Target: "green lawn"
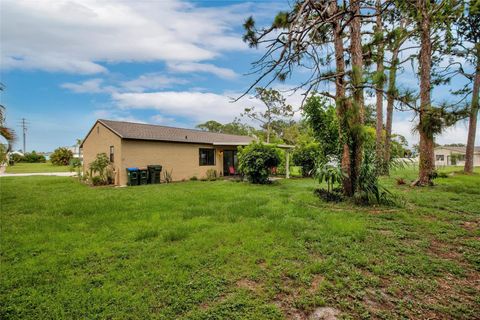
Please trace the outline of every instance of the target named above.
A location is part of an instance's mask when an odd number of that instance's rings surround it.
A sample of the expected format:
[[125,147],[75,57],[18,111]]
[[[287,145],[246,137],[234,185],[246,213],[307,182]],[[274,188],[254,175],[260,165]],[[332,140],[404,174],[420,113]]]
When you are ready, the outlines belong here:
[[[229,181],[203,182],[199,181],[125,188],[87,187],[70,177],[15,177],[0,179],[1,224],[0,318],[5,319],[133,319],[259,319],[306,318],[316,307],[327,306],[340,309],[343,318],[412,319],[475,319],[480,313],[480,177],[478,173],[473,176],[458,175],[436,180],[436,187],[412,189],[405,185],[396,187],[393,178],[384,182],[408,200],[404,208],[358,207],[345,203],[339,204],[323,203],[312,194],[316,184],[312,179],[282,180],[272,185],[258,186]],[[416,172],[406,170],[392,175],[413,179]]]
[[44,163],[17,163],[12,166],[7,166],[6,173],[30,173],[51,172],[69,172],[69,166],[56,166],[49,162]]

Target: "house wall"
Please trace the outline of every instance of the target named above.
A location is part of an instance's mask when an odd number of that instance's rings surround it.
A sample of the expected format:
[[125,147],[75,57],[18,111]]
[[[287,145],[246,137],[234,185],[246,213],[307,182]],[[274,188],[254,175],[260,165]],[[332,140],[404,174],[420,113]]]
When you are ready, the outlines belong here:
[[[450,165],[450,159],[452,151],[448,149],[438,148],[437,147],[434,151],[435,155],[435,165],[438,167]],[[440,156],[443,156],[443,159],[438,159],[442,157]]]
[[[222,147],[216,147],[206,144],[196,144],[154,141],[132,140],[123,139],[122,142],[122,166],[120,169],[119,181],[121,185],[127,184],[127,179],[126,168],[131,167],[145,167],[148,165],[162,165],[162,177],[164,170],[172,171],[172,179],[175,181],[187,180],[194,176],[200,179],[206,176],[207,170],[212,169],[217,170],[217,174],[223,174],[223,154],[220,150],[231,149],[235,150],[235,147],[224,148]],[[215,148],[215,165],[211,166],[199,166],[199,148]]]
[[480,167],[480,153],[476,153],[478,154],[474,154],[474,159],[473,163],[475,164],[472,164],[476,167]]
[[[436,148],[435,151],[435,164],[437,167],[448,166],[452,165],[451,159],[453,154],[462,154],[464,155],[466,153],[460,153],[456,151],[453,151],[449,149],[441,148]],[[475,155],[474,153],[474,166],[480,166],[480,154],[476,153]],[[458,166],[463,166],[465,165],[465,161],[463,160],[457,160],[455,165]],[[443,161],[442,159],[438,159],[439,157],[437,156],[443,156]]]
[[109,129],[102,124],[97,122],[84,141],[82,146],[83,154],[83,172],[86,173],[89,171],[89,164],[95,160],[96,156],[100,153],[110,154],[110,146],[114,146],[114,160],[113,165],[115,173],[115,184],[119,185],[120,171],[122,167],[121,160],[121,150],[122,146],[121,139]]

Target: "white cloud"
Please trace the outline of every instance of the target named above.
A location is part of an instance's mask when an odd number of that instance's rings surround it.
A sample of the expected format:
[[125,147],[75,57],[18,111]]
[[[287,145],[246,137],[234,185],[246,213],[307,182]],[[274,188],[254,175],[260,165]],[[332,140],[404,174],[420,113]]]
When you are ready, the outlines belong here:
[[2,4],[1,34],[2,42],[1,59],[3,68],[39,69],[41,70],[91,74],[108,71],[100,63],[165,61],[170,62],[197,62],[212,59],[226,51],[247,49],[240,36],[232,30],[233,26],[240,25],[246,14],[247,7],[238,5],[213,8],[201,8],[179,0],[146,2],[130,0],[122,1],[106,0],[102,1],[88,0],[52,1],[4,0]]
[[240,102],[232,103],[228,96],[214,93],[194,92],[185,91],[181,92],[171,91],[162,91],[164,92],[141,93],[113,93],[112,98],[117,105],[123,109],[152,109],[161,112],[163,115],[187,117],[193,120],[202,121],[212,119],[219,121],[231,121],[234,117],[239,115],[247,105]]
[[138,78],[128,81],[121,82],[121,85],[126,91],[141,92],[149,90],[162,89],[170,87],[176,84],[184,84],[188,82],[187,80],[169,77],[156,73],[149,73],[139,76]]
[[170,63],[167,65],[170,71],[185,73],[196,72],[201,72],[210,73],[215,75],[221,78],[230,79],[237,77],[237,74],[233,70],[226,68],[222,68],[211,64],[199,63]]
[[132,80],[124,81],[112,81],[113,85],[104,85],[104,79],[98,78],[89,79],[79,83],[64,83],[60,85],[63,88],[76,93],[109,93],[111,94],[117,92],[142,92],[150,90],[154,90],[167,88],[177,84],[184,84],[189,82],[187,80],[169,77],[156,73],[147,73]]
[[133,116],[129,113],[128,112],[116,109],[98,109],[100,110],[96,110],[93,114],[94,115],[96,119],[105,119],[130,122],[142,123],[146,123],[145,121]]
[[[106,73],[107,69],[100,65],[91,61],[83,60],[79,58],[75,59],[70,59],[67,57],[61,56],[57,56],[53,53],[48,56],[34,56],[34,52],[29,55],[20,54],[13,56],[8,56],[6,52],[8,50],[3,50],[1,56],[0,55],[2,62],[0,67],[7,69],[41,69],[47,71],[57,72],[58,71],[82,74],[87,74]],[[3,33],[1,38],[4,38]]]
[[97,78],[93,79],[92,79],[84,81],[80,83],[65,83],[61,85],[61,87],[72,91],[76,93],[100,93],[105,92],[105,89],[101,86],[103,82],[103,79]]
[[[215,120],[221,122],[229,122],[242,113],[246,107],[255,107],[259,110],[263,110],[264,106],[261,101],[251,96],[245,97],[238,101],[232,103],[233,99],[241,95],[237,92],[225,92],[221,94],[208,92],[190,91],[163,91],[159,92],[137,93],[112,93],[112,99],[117,106],[123,110],[140,109],[149,110],[156,110],[164,117],[172,118],[177,117],[182,117],[187,118],[193,121],[201,122],[209,120]],[[299,106],[299,101],[301,101],[301,95],[297,93],[286,97],[288,102],[294,106]],[[295,116],[299,118],[299,113]]]

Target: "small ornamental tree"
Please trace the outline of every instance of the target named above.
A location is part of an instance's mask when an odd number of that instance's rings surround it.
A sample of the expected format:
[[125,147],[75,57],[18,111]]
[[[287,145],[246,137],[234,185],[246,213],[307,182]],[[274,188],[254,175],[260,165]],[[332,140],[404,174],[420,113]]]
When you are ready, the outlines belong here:
[[104,184],[108,182],[108,174],[107,169],[110,163],[108,156],[104,153],[99,153],[96,157],[94,161],[93,161],[89,164],[90,174],[95,185],[95,180],[94,182],[93,178],[95,174],[98,175],[100,184]]
[[264,184],[269,182],[268,177],[271,168],[278,166],[281,161],[279,151],[276,147],[255,142],[253,142],[247,146],[239,149],[238,157],[239,163],[239,171],[246,176],[251,183]]
[[272,128],[272,124],[276,121],[292,117],[294,113],[292,106],[286,103],[286,100],[279,91],[272,89],[268,89],[257,87],[256,90],[257,94],[257,98],[263,102],[265,106],[265,111],[260,111],[253,107],[244,109],[243,116],[246,116],[253,120],[260,122],[266,131],[266,142],[270,143]]
[[315,167],[316,162],[321,158],[321,150],[319,144],[315,142],[308,142],[310,143],[299,144],[294,150],[292,156],[293,163],[298,166],[301,166],[302,174],[305,177],[310,176],[314,173],[313,171]]
[[336,160],[341,160],[341,145],[339,139],[339,124],[336,112],[335,106],[331,105],[328,100],[320,96],[314,95],[308,98],[303,108],[303,115],[305,118],[307,124],[312,128],[314,137],[319,144],[320,150],[323,158],[332,158]]
[[53,165],[61,165],[65,166],[70,164],[70,162],[73,157],[73,152],[67,148],[63,147],[62,147],[55,149],[53,153],[51,154],[50,159]]

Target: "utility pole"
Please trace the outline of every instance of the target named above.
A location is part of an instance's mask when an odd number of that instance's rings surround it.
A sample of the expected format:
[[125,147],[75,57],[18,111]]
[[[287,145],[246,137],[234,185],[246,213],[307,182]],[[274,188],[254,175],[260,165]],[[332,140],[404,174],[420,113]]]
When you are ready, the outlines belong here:
[[26,151],[26,138],[27,126],[27,122],[25,118],[22,118],[21,121],[20,125],[22,126],[23,136],[23,150],[22,150],[25,155]]

